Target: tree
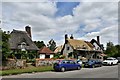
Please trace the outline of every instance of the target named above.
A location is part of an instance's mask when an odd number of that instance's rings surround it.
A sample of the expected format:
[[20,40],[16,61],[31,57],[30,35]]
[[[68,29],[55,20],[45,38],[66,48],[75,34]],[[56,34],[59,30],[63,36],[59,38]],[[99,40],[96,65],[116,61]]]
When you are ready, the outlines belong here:
[[8,42],[10,35],[9,34],[5,34],[7,33],[5,32],[0,31],[0,34],[2,34],[2,43],[1,41],[2,47],[2,59],[5,60],[9,57],[7,56],[10,56],[10,47]]
[[108,41],[107,46],[105,53],[109,56],[113,56],[114,57],[118,52],[117,46],[116,48],[112,42],[109,42]]
[[120,45],[115,45],[117,53],[113,56],[115,57],[120,57]]
[[43,41],[34,41],[34,42],[38,48],[43,48],[41,47],[46,46]]
[[54,51],[56,48],[56,43],[52,38],[48,43],[48,45],[46,46],[48,46],[50,50]]

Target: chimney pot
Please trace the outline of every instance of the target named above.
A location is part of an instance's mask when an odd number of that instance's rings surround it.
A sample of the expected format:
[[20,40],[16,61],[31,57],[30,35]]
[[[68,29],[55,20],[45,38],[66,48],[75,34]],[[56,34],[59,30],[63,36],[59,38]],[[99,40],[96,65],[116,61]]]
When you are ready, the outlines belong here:
[[68,36],[69,35],[65,34],[65,45],[67,42]]
[[70,39],[74,39],[73,35],[72,33]]
[[31,34],[31,27],[27,26],[26,25],[25,29],[29,36],[32,37]]
[[100,38],[101,37],[97,36],[97,41],[100,45]]

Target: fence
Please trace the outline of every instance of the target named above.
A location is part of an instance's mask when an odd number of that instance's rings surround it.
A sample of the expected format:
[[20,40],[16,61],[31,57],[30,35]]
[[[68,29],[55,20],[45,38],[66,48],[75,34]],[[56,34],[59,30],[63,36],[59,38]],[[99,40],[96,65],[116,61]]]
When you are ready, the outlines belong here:
[[[55,60],[59,60],[57,59],[36,59],[35,64],[36,67],[41,66],[52,66],[54,64]],[[71,60],[75,60],[77,59],[73,59]]]
[[36,59],[35,64],[36,67],[41,66],[52,66],[55,61],[55,59]]

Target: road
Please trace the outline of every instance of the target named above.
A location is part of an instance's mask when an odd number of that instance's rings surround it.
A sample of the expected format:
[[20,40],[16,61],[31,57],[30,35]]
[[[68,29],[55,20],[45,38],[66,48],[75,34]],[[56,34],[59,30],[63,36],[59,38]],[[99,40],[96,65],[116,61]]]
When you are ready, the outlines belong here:
[[[113,65],[115,66],[105,66],[94,68],[82,68],[81,70],[77,70],[62,72],[53,72],[55,71],[46,72],[32,73],[28,73],[16,75],[4,76],[2,77],[5,78],[118,78],[118,65]],[[120,67],[120,64],[119,65]]]

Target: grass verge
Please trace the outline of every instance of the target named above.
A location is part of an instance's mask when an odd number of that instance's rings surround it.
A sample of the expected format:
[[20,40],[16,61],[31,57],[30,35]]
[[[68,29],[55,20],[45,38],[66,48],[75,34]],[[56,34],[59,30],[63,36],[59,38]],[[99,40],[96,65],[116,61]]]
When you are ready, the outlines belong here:
[[52,66],[43,66],[41,67],[30,67],[23,69],[14,69],[8,70],[0,71],[0,75],[4,76],[7,75],[12,75],[26,73],[39,72],[52,71],[53,70]]

